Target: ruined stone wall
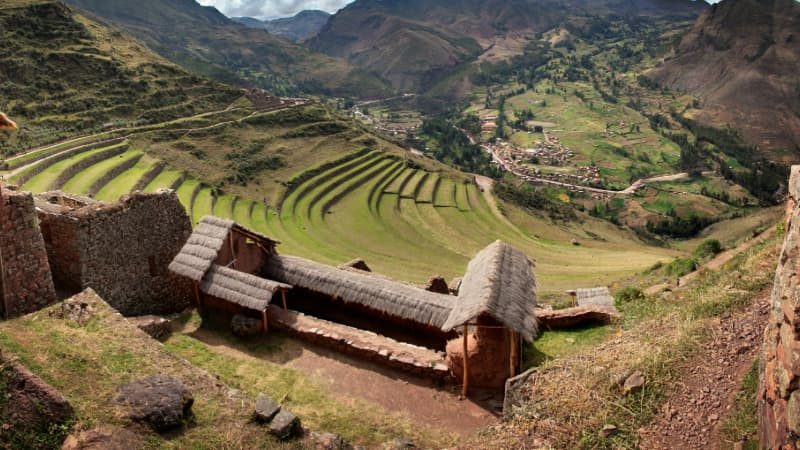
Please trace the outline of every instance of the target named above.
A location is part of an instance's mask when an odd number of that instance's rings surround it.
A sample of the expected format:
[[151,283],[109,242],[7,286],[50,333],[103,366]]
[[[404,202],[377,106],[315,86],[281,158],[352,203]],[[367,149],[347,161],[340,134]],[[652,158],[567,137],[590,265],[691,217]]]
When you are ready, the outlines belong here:
[[113,204],[98,203],[68,211],[44,212],[40,214],[56,279],[73,289],[92,288],[111,305],[125,316],[178,312],[189,305],[193,290],[191,282],[173,274],[166,268],[191,234],[191,221],[173,191],[165,191],[155,194],[134,193]]
[[777,269],[771,298],[772,304],[772,316],[765,331],[763,361],[758,393],[759,439],[761,448],[800,449],[800,291],[798,287],[798,270],[800,270],[800,209],[798,201],[800,197],[800,166],[793,166],[789,187],[790,198],[788,202],[786,234]]
[[0,187],[0,318],[10,318],[36,311],[54,302],[57,298],[48,264],[44,242],[38,226],[33,198],[30,193],[16,192]]

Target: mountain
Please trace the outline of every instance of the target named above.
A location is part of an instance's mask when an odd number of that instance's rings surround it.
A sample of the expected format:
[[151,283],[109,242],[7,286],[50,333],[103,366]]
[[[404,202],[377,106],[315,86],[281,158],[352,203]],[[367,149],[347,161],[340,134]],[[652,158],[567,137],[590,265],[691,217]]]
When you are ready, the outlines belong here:
[[344,58],[353,63],[385,78],[398,90],[421,90],[447,75],[460,65],[477,58],[487,50],[505,46],[504,56],[519,54],[534,33],[544,32],[568,21],[575,21],[587,16],[674,17],[678,19],[694,19],[707,5],[703,2],[688,0],[357,0],[333,15],[317,36],[308,41],[309,46],[329,55]]
[[154,123],[216,109],[223,109],[242,95],[241,91],[188,73],[179,67],[154,53],[137,41],[119,30],[94,21],[59,2],[35,0],[16,0],[0,3],[0,34],[3,44],[0,48],[0,110],[9,114],[20,126],[20,132],[11,136],[0,132],[0,152],[6,154],[71,136],[123,125]]
[[250,17],[234,17],[230,19],[249,28],[261,29],[265,29],[272,34],[288,39],[297,43],[303,42],[315,36],[324,27],[331,15],[325,11],[313,10],[305,10],[292,17],[264,21]]
[[675,48],[674,54],[647,75],[663,84],[699,96],[701,108],[692,117],[702,122],[719,126],[730,124],[740,132],[746,140],[767,150],[796,150],[795,158],[800,151],[800,75],[797,70],[800,65],[800,4],[793,0],[724,0],[707,10]]
[[342,95],[380,95],[386,93],[386,83],[375,76],[354,68],[343,60],[326,56],[258,29],[248,28],[229,19],[212,7],[204,7],[193,0],[141,0],[134,2],[126,0],[68,0],[69,4],[79,7],[103,19],[119,25],[166,58],[192,71],[210,76],[228,83],[257,86],[276,94],[293,94],[298,92],[327,93]]
[[306,10],[299,13],[293,17],[265,21],[267,31],[271,33],[291,40],[297,42],[303,42],[317,35],[321,29],[325,26],[331,15],[327,12],[315,10]]

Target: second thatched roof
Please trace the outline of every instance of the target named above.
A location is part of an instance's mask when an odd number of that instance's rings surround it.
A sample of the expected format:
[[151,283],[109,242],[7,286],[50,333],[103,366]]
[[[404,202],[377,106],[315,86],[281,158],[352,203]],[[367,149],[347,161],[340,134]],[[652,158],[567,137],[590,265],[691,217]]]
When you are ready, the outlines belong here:
[[200,290],[207,294],[239,305],[249,309],[260,311],[265,310],[270,303],[274,294],[282,289],[290,289],[291,286],[262,278],[222,266],[214,264],[205,275],[200,284]]
[[292,256],[272,256],[266,265],[265,270],[267,277],[298,287],[322,293],[349,303],[355,303],[392,316],[437,327],[441,327],[451,312],[455,297],[428,292],[422,289],[359,270],[340,269]]
[[482,314],[487,314],[509,328],[519,333],[526,341],[532,341],[538,333],[538,324],[534,312],[536,304],[536,285],[532,270],[533,262],[522,252],[501,241],[496,241],[483,250],[469,263],[467,272],[461,284],[456,305],[441,328],[448,331],[473,320]]
[[201,281],[216,259],[226,239],[234,225],[233,221],[222,219],[215,217],[207,216],[202,218],[182,249],[169,265],[169,270],[177,274],[191,279],[195,281]]

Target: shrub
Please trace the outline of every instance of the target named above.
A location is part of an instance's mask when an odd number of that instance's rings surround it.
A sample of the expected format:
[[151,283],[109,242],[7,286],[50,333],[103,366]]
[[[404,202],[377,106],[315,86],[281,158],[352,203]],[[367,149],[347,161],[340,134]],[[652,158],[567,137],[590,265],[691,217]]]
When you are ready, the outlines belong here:
[[671,276],[680,277],[692,272],[697,268],[697,260],[694,258],[677,258],[666,266],[666,271],[667,275]]
[[615,303],[620,304],[629,303],[634,301],[643,300],[645,296],[642,290],[636,287],[629,286],[619,290],[615,295]]
[[694,251],[694,257],[699,259],[703,259],[707,257],[716,255],[722,251],[722,245],[718,240],[714,239],[709,239],[700,244]]

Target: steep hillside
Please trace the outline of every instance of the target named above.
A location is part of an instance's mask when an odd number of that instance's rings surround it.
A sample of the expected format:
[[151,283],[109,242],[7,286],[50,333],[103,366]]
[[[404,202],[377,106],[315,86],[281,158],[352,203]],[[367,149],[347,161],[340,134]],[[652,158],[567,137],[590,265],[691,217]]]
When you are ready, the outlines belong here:
[[793,0],[725,0],[711,8],[700,17],[690,32],[680,41],[673,55],[651,72],[650,76],[667,86],[694,94],[700,98],[699,110],[689,112],[697,121],[718,126],[732,125],[750,142],[768,150],[795,150],[792,155],[795,159],[800,149],[800,77],[797,72],[800,61],[800,4]]
[[323,11],[311,10],[306,11],[302,11],[293,17],[265,21],[266,28],[270,33],[281,36],[296,42],[301,42],[311,38],[317,34],[325,25],[330,17],[329,13]]
[[248,28],[230,20],[214,8],[201,6],[193,0],[145,0],[134,2],[123,0],[68,0],[74,5],[121,26],[143,41],[158,53],[192,71],[208,75],[229,83],[255,85],[276,94],[290,94],[298,92],[331,93],[350,95],[378,95],[384,93],[387,85],[376,77],[352,68],[347,62],[320,54],[258,29]]
[[191,75],[156,54],[121,32],[93,21],[58,2],[15,1],[0,3],[0,38],[4,44],[0,49],[0,110],[7,112],[20,126],[20,132],[11,136],[0,132],[0,154],[6,155],[28,147],[54,141],[62,138],[127,124],[147,124],[226,107],[242,95],[238,90]]
[[318,35],[309,42],[312,47],[331,55],[346,58],[354,64],[380,74],[401,90],[419,90],[448,74],[455,67],[476,57],[496,45],[511,47],[511,54],[520,53],[533,33],[546,31],[569,20],[579,20],[581,16],[601,15],[694,17],[703,9],[703,4],[689,0],[673,2],[663,0],[605,1],[572,0],[567,2],[552,0],[516,0],[398,1],[358,0],[335,14]]

